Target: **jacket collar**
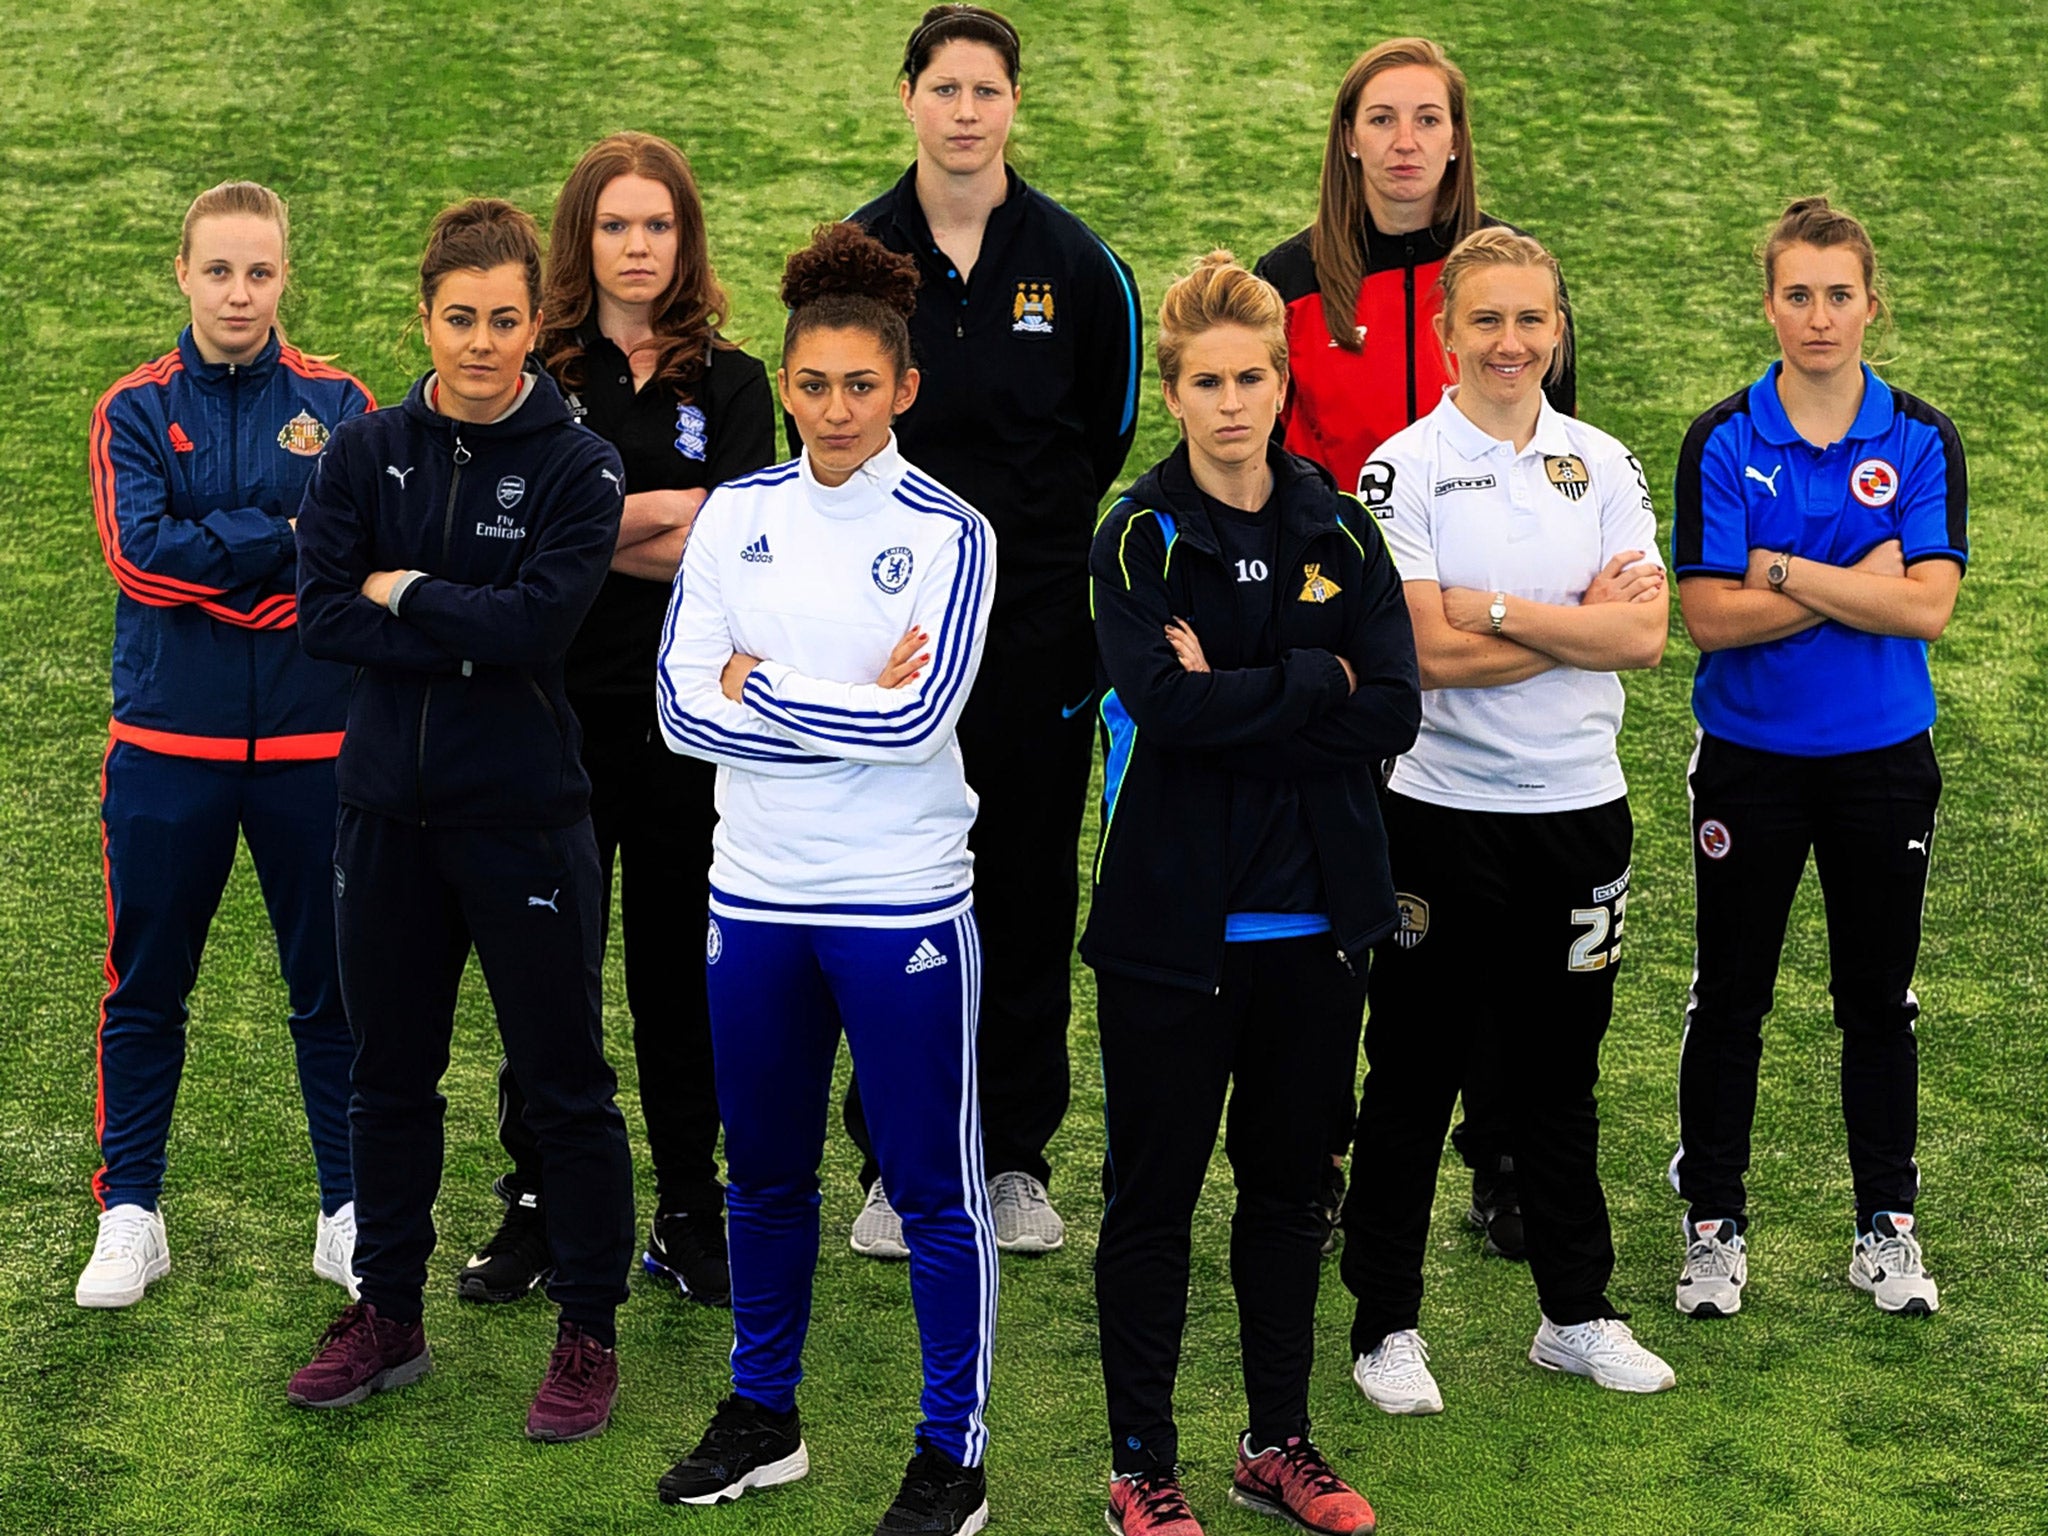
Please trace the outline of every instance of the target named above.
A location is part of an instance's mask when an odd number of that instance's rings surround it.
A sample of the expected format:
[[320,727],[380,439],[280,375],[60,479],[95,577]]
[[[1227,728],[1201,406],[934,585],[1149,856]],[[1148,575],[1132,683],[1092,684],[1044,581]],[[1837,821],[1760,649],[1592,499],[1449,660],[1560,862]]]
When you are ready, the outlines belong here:
[[903,477],[906,467],[892,430],[885,444],[839,486],[829,486],[816,479],[807,446],[800,455],[800,479],[807,497],[813,507],[830,517],[848,519],[864,516],[893,493]]
[[[1758,435],[1774,446],[1784,448],[1803,441],[1785,413],[1776,385],[1784,362],[1776,360],[1748,390],[1748,403],[1753,426]],[[1882,436],[1892,425],[1895,409],[1892,392],[1866,363],[1860,365],[1864,382],[1864,395],[1856,417],[1844,440],[1864,440]]]
[[183,371],[203,386],[224,386],[233,378],[260,384],[275,370],[282,345],[280,334],[273,327],[263,348],[248,363],[235,365],[208,363],[197,348],[192,328],[189,324],[179,333],[178,346]]
[[[1290,454],[1276,443],[1268,443],[1267,456],[1274,483],[1269,504],[1290,536],[1306,539],[1338,531],[1336,492],[1325,470]],[[1173,514],[1181,537],[1208,554],[1220,555],[1220,547],[1201,491],[1194,479],[1187,445],[1183,439],[1170,455],[1149,471],[1125,493],[1128,500]]]
[[[1004,201],[990,211],[974,271],[981,272],[1001,254],[1023,221],[1030,188],[1013,167],[1005,166],[1007,189]],[[893,221],[920,260],[928,263],[935,259],[943,265],[948,259],[938,250],[916,190],[916,162],[911,163],[893,189]]]
[[470,445],[500,444],[536,435],[572,421],[562,393],[549,374],[529,356],[526,371],[531,381],[529,397],[509,416],[490,423],[463,422],[437,412],[428,402],[428,389],[435,376],[431,370],[415,381],[401,406],[408,420],[447,447],[459,440]]

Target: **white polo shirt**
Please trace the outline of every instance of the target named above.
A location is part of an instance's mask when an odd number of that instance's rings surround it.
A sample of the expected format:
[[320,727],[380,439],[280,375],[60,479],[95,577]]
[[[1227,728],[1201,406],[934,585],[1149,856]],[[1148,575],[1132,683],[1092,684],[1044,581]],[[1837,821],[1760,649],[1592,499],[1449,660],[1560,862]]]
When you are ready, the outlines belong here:
[[[1661,567],[1653,506],[1641,465],[1622,442],[1542,402],[1536,432],[1524,451],[1489,436],[1455,407],[1452,387],[1432,412],[1384,442],[1361,472],[1360,498],[1383,527],[1401,577],[1562,605],[1576,604],[1607,561],[1622,551],[1641,550],[1644,561]],[[1401,794],[1453,809],[1549,813],[1598,806],[1627,793],[1615,746],[1625,702],[1617,675],[1560,666],[1523,681],[1498,687],[1425,690],[1418,742],[1394,767],[1389,786]]]

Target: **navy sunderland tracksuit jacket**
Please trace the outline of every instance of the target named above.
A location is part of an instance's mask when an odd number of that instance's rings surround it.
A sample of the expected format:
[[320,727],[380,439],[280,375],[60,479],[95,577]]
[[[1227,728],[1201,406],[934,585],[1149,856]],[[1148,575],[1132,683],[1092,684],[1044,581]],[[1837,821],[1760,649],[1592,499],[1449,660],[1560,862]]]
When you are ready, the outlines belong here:
[[[1421,715],[1412,631],[1398,575],[1383,540],[1353,498],[1339,496],[1323,468],[1272,446],[1272,515],[1279,517],[1273,649],[1257,653],[1240,632],[1233,583],[1181,445],[1114,504],[1095,535],[1091,559],[1105,771],[1101,837],[1090,916],[1079,949],[1090,967],[1167,985],[1214,992],[1221,973],[1226,935],[1230,780],[1233,775],[1295,779],[1322,877],[1335,948],[1353,962],[1392,929],[1397,914],[1376,792],[1379,763],[1411,747]],[[1176,616],[1194,624],[1212,672],[1185,672],[1163,632]],[[1351,661],[1359,682],[1350,692],[1338,656]]]
[[[548,1290],[567,1316],[608,1344],[634,1237],[630,1156],[602,1043],[600,974],[604,903],[576,718],[564,694],[564,658],[608,571],[624,503],[621,463],[611,444],[574,422],[555,382],[536,372],[514,411],[490,424],[463,423],[433,410],[424,377],[398,408],[370,413],[336,434],[300,508],[301,637],[309,653],[357,665],[337,779],[341,801],[334,852],[336,928],[344,993],[357,1040],[350,1119],[357,1183],[357,1268],[364,1300],[401,1322],[417,1317],[434,1238],[430,1207],[441,1175],[437,1082],[445,1069],[462,964],[473,946],[490,989],[507,1058],[527,1097],[526,1120],[540,1144],[555,1274]],[[425,572],[399,596],[396,613],[360,595],[363,579],[381,569]]]
[[109,911],[108,988],[99,1029],[101,1171],[94,1184],[103,1203],[155,1205],[184,1050],[185,1004],[240,835],[246,835],[276,934],[292,1007],[291,1024],[325,1207],[330,1213],[351,1196],[345,1114],[350,1045],[336,978],[329,879],[335,804],[332,762],[341,744],[348,678],[345,668],[305,657],[298,645],[292,512],[330,434],[375,404],[360,382],[271,338],[249,364],[208,364],[186,330],[175,349],[116,381],[91,416],[88,453],[94,515],[106,560],[118,586],[112,659],[113,713],[102,787]]

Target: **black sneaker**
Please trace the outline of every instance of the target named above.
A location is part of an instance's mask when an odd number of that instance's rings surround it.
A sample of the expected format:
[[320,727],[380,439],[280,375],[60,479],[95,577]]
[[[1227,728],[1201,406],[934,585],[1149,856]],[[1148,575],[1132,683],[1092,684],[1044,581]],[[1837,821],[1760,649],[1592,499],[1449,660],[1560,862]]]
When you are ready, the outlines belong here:
[[985,1475],[982,1467],[967,1468],[931,1448],[921,1448],[909,1463],[898,1494],[876,1528],[876,1536],[969,1536],[986,1528],[989,1519]]
[[1523,1220],[1517,1184],[1512,1173],[1487,1174],[1475,1172],[1467,1220],[1468,1226],[1485,1233],[1484,1252],[1511,1261],[1523,1261],[1526,1257]]
[[499,1228],[492,1238],[470,1257],[458,1277],[458,1295],[464,1300],[491,1303],[515,1302],[528,1295],[553,1276],[554,1266],[539,1196],[524,1193],[510,1200]]
[[1324,1228],[1320,1252],[1325,1255],[1333,1254],[1341,1243],[1340,1221],[1346,1189],[1345,1171],[1341,1163],[1333,1162],[1326,1167],[1317,1201],[1318,1212]]
[[723,1213],[715,1210],[703,1213],[671,1212],[658,1214],[650,1226],[642,1267],[653,1278],[674,1284],[682,1294],[709,1306],[728,1307],[731,1303],[731,1287]]
[[746,1492],[796,1481],[808,1475],[809,1462],[796,1411],[777,1416],[760,1404],[735,1394],[724,1399],[694,1451],[672,1466],[657,1485],[663,1504],[717,1505],[737,1499]]

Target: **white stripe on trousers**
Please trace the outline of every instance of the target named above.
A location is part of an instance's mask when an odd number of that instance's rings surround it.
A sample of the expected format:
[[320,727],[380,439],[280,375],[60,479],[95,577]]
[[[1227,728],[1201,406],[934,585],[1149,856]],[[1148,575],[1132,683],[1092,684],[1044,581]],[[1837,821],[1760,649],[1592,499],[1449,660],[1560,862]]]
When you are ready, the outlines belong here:
[[980,1465],[989,1441],[984,1415],[990,1393],[999,1278],[998,1259],[984,1167],[978,1081],[978,1036],[982,962],[977,927],[971,910],[952,921],[961,960],[962,1014],[962,1093],[958,1132],[963,1180],[963,1203],[973,1227],[978,1260],[978,1340],[975,1405],[970,1414],[965,1442],[964,1466]]

